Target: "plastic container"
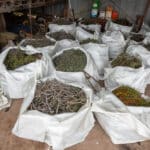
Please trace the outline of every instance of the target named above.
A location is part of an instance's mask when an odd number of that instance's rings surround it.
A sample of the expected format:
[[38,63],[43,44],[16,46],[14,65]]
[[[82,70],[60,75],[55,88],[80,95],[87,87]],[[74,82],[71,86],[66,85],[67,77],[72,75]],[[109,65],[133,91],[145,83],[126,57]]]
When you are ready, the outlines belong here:
[[92,8],[91,12],[91,16],[92,18],[96,18],[98,15],[99,11],[100,1],[98,0],[93,0]]
[[109,19],[107,20],[111,19],[113,8],[113,7],[109,5],[109,6],[106,7],[106,19]]
[[112,20],[117,20],[119,18],[119,14],[118,11],[114,10],[112,12],[112,17],[111,15]]

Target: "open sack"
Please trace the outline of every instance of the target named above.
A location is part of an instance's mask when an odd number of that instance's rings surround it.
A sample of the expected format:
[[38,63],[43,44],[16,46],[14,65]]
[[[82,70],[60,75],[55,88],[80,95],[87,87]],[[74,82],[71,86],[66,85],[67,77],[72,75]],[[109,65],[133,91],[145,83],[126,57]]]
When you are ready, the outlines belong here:
[[[84,68],[82,69],[84,70],[73,72],[69,71],[65,71],[57,70],[54,65],[54,62],[53,64],[55,72],[54,75],[55,73],[56,78],[58,78],[65,82],[72,83],[76,83],[77,81],[80,86],[84,86],[88,84],[90,87],[91,85],[91,84],[95,86],[97,85],[97,88],[99,88],[99,86],[96,81],[96,80],[100,80],[100,76],[98,72],[98,69],[91,56],[87,51],[80,46],[78,42],[70,40],[63,40],[59,42],[57,42],[54,52],[52,56],[52,60],[53,60],[59,56],[63,55],[62,54],[71,50],[71,51],[75,51],[79,50],[80,51],[85,55],[86,59],[86,63]],[[87,82],[87,79],[85,74],[87,74],[93,77],[94,77],[94,81],[93,78],[90,78],[88,81],[90,80],[90,83]],[[67,65],[69,65],[68,67],[71,65],[69,64]],[[77,63],[75,62],[74,62],[75,64]]]
[[[13,70],[8,70],[4,63],[5,58],[6,58],[9,51],[14,49],[18,49],[18,47],[10,47],[0,54],[0,66],[1,68],[0,73],[1,85],[4,92],[9,98],[24,98],[25,96],[30,90],[31,83],[30,82],[31,78],[34,76],[38,79],[48,76],[50,73],[50,59],[48,55],[44,53],[40,53],[42,54],[41,58],[36,60],[36,61],[30,63],[19,67]],[[30,50],[30,49],[26,50],[20,49],[23,51],[27,54],[37,54],[40,52],[35,49]]]
[[[93,127],[94,125],[94,119],[93,115],[91,111],[91,101],[93,97],[93,93],[91,89],[85,86],[84,88],[79,86],[78,82],[75,83],[77,84],[72,84],[73,86],[81,88],[84,92],[86,96],[86,102],[77,112],[67,113],[63,113],[52,115],[46,114],[36,110],[27,110],[34,97],[34,95],[36,88],[35,80],[33,77],[32,84],[33,86],[26,98],[25,98],[21,107],[20,114],[14,127],[12,131],[16,136],[46,143],[50,146],[52,146],[54,150],[62,150],[73,145],[83,141]],[[54,79],[50,77],[46,78],[41,81],[44,82],[50,80]],[[62,82],[65,84],[69,85],[71,85],[66,82]],[[59,79],[56,80],[60,81]]]
[[150,139],[150,115],[149,117],[150,111],[150,107],[133,107],[124,105],[114,94],[108,91],[103,91],[94,99],[97,100],[93,102],[92,110],[94,113],[99,123],[105,131],[109,136],[114,144],[120,144],[133,143]]
[[[35,49],[40,52],[44,52],[49,54],[50,56],[55,46],[55,42],[50,40],[51,39],[46,38],[48,39],[44,38],[47,40],[47,45],[46,43],[45,47],[43,43],[41,47],[40,44],[38,44],[35,46],[34,47],[35,44],[31,45],[33,44],[29,44],[27,43],[32,43],[31,41],[33,41],[33,43],[40,41],[41,40],[42,43],[42,39],[27,39],[22,40],[19,44],[19,47],[23,47],[21,48],[28,50],[29,49],[33,50],[31,49]],[[49,42],[51,44],[48,44],[48,40]]]
[[103,43],[107,45],[109,48],[109,56],[110,58],[114,58],[119,55],[119,54],[123,52],[126,42],[123,35],[120,31],[111,31],[113,32],[109,31],[107,31],[102,35],[102,39],[101,37]]
[[81,41],[79,42],[89,39],[95,39],[99,41],[100,37],[99,36],[99,32],[97,32],[91,33],[83,29],[82,27],[78,26],[76,29],[76,40]]
[[89,42],[91,43],[83,44],[82,46],[91,56],[94,62],[95,63],[98,70],[99,75],[102,75],[103,77],[104,73],[104,68],[108,67],[109,62],[108,47],[108,46],[104,44],[93,43]]
[[118,66],[119,67],[109,68],[105,68],[104,79],[105,77],[105,87],[109,90],[111,91],[121,85],[126,85],[136,89],[142,93],[144,93],[147,85],[149,83],[150,69],[146,69],[143,67],[141,67],[137,69],[132,68],[128,67]]

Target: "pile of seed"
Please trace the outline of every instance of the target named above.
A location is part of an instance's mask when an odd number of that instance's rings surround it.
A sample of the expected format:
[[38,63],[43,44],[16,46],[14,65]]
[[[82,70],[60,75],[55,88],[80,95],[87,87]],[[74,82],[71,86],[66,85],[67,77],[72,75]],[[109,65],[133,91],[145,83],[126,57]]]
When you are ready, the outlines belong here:
[[146,48],[149,52],[150,50],[150,44],[148,44],[143,46]]
[[76,50],[71,49],[69,50],[64,51],[64,52],[53,59],[53,62],[55,66],[56,70],[60,71],[69,72],[78,72],[83,71],[87,63],[87,59],[85,53],[78,49]]
[[51,37],[57,41],[65,39],[70,39],[75,40],[74,36],[69,33],[67,33],[64,31],[58,31],[60,32],[56,32],[48,34],[48,36],[50,36]]
[[41,59],[42,55],[41,53],[38,53],[30,55],[24,54],[26,53],[19,49],[11,49],[8,53],[4,61],[4,63],[7,69],[9,70],[13,70],[24,65],[34,62],[38,59]]
[[140,93],[134,89],[130,87],[126,86],[123,86],[119,87],[114,90],[113,89],[113,93],[126,105],[131,106],[150,106],[150,102],[147,101],[143,98],[142,98]]
[[94,34],[95,31],[93,31],[89,29],[82,27],[84,30],[92,34]]
[[31,39],[25,40],[21,46],[24,46],[31,45],[36,48],[40,47],[44,47],[48,46],[53,45],[56,43],[46,38],[41,38],[43,39]]
[[53,20],[53,22],[52,23],[60,25],[69,25],[73,23],[72,21],[67,19],[61,18]]
[[144,36],[141,34],[132,34],[131,36],[131,40],[133,40],[137,42],[142,42],[144,40]]
[[91,38],[84,40],[79,43],[81,44],[94,43],[100,44],[99,43],[99,41],[95,39],[89,39]]
[[120,25],[128,26],[132,26],[132,24],[126,19],[125,19],[121,18],[123,19],[118,19],[114,21],[113,22]]
[[33,100],[28,109],[29,110],[37,110],[44,113],[52,115],[57,114],[69,112],[77,112],[86,102],[86,96],[83,90],[77,87],[72,86],[64,84],[56,80],[50,80],[52,81],[47,81],[43,83],[39,83],[36,88],[35,95]]
[[121,53],[118,57],[117,55],[117,58],[112,61],[111,64],[112,67],[121,66],[125,66],[133,68],[140,68],[142,66],[142,62],[137,58],[133,56],[128,55],[130,54],[125,53]]

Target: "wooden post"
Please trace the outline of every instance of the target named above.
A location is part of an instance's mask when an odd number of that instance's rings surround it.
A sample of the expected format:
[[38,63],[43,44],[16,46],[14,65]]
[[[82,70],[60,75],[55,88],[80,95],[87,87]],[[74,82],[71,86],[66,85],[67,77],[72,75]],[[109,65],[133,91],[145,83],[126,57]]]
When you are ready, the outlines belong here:
[[0,13],[0,32],[2,32],[6,31],[6,22],[5,21],[4,14]]

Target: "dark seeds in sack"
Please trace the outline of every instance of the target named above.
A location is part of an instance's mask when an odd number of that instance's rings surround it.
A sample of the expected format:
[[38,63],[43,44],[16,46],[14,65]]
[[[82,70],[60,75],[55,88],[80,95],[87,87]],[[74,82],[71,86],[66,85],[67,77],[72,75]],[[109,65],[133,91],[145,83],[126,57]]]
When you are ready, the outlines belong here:
[[117,58],[112,61],[111,64],[112,67],[120,66],[124,66],[134,68],[140,68],[142,66],[142,62],[137,58],[133,56],[128,55],[130,54],[125,53],[121,53],[118,57],[117,55]]
[[80,44],[95,43],[99,44],[99,41],[94,39],[87,39],[80,42]]
[[149,52],[150,50],[150,44],[148,44],[143,46],[146,48]]
[[60,32],[56,32],[48,34],[48,36],[49,36],[57,41],[65,39],[70,39],[75,40],[74,36],[70,34],[63,31],[58,31]]
[[69,25],[74,23],[70,20],[62,18],[60,18],[58,19],[53,20],[53,22],[52,23],[60,25]]
[[113,22],[120,25],[127,26],[132,26],[132,23],[131,23],[126,19],[121,18],[123,19],[118,19],[114,21]]
[[142,98],[140,93],[134,89],[130,87],[126,86],[122,86],[120,87],[119,87],[114,90],[113,89],[113,93],[126,105],[131,106],[150,106],[150,100],[149,102],[147,101],[143,98]]
[[133,40],[137,42],[142,42],[144,40],[144,36],[141,34],[131,34],[131,40]]
[[52,81],[47,81],[43,83],[39,83],[36,88],[36,90],[34,98],[28,109],[29,110],[37,110],[44,113],[52,115],[56,114],[72,112],[77,112],[86,102],[86,96],[83,90],[77,87],[72,86],[64,84],[56,80],[50,80]]
[[26,65],[30,63],[35,62],[37,60],[42,58],[42,54],[40,53],[38,53],[30,55],[25,54],[25,52],[19,49],[11,49],[8,53],[4,61],[4,63],[7,69],[9,70],[13,70],[24,65]]
[[64,51],[64,52],[53,59],[53,60],[56,70],[60,71],[69,72],[78,72],[83,71],[87,63],[87,59],[85,53],[80,50],[73,50],[72,49],[68,50]]
[[92,34],[93,34],[95,33],[96,32],[89,29],[82,27],[84,30]]
[[24,46],[31,45],[36,48],[40,47],[44,47],[48,46],[53,45],[56,43],[48,39],[44,38],[42,39],[28,39],[24,42],[23,43],[21,46]]

